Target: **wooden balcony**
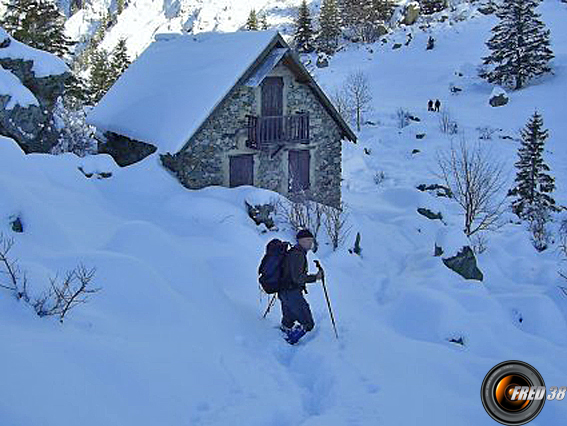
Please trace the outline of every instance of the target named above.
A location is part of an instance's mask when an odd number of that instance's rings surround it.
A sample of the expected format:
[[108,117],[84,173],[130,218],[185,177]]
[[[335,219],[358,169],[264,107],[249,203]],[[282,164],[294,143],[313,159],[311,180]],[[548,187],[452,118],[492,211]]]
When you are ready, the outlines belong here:
[[256,116],[248,115],[248,139],[246,144],[248,147],[261,150],[290,143],[309,143],[309,116],[307,112],[299,114],[282,116]]

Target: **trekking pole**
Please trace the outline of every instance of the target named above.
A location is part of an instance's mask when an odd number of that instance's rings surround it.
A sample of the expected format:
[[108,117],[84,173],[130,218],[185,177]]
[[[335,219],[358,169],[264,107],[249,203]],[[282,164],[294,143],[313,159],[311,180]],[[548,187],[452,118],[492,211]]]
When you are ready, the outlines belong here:
[[328,294],[325,282],[324,273],[324,272],[319,261],[318,260],[314,260],[314,262],[319,270],[322,272],[322,284],[324,291],[330,315],[336,338],[338,339],[338,335],[334,318]]
[[263,318],[265,318],[267,314],[268,314],[272,306],[275,301],[276,297],[276,295],[274,294],[268,305],[268,306],[263,316]]

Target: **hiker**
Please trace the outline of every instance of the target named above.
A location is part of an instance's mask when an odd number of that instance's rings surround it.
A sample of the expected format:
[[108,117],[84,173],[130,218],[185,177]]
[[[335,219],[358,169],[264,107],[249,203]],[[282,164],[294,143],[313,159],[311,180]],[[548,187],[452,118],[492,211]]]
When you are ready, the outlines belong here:
[[[289,343],[294,344],[307,332],[313,329],[314,323],[311,311],[309,305],[303,295],[303,291],[307,292],[306,287],[306,283],[311,283],[322,279],[323,274],[321,270],[314,274],[308,274],[307,256],[307,251],[313,248],[314,238],[310,231],[306,229],[302,229],[296,235],[297,243],[287,253],[283,264],[282,283],[281,290],[278,291],[278,298],[280,299],[282,311],[282,317],[280,329],[287,335],[286,339]],[[298,324],[294,325],[297,320]]]
[[433,111],[433,101],[430,99],[428,102],[428,111]]
[[435,106],[434,105],[435,111],[439,111],[440,109],[440,104],[441,104],[439,100],[440,99],[436,99]]

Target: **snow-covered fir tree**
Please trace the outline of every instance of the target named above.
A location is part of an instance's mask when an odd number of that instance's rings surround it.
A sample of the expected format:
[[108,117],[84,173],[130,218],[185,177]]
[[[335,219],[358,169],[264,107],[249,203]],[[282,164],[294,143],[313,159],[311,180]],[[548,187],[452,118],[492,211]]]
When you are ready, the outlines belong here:
[[545,26],[536,10],[539,0],[504,0],[495,14],[500,18],[500,22],[492,29],[493,35],[490,40],[486,43],[491,52],[489,56],[483,58],[484,65],[495,66],[484,70],[479,75],[492,83],[497,83],[517,90],[525,86],[531,78],[551,71],[549,63],[554,56],[550,48],[550,32]]
[[255,31],[259,30],[259,24],[257,16],[255,9],[252,9],[249,14],[247,21],[245,25],[245,29],[249,31]]
[[62,58],[67,59],[72,47],[75,43],[66,36],[64,27],[65,21],[65,17],[59,10],[54,3],[48,0],[10,0],[6,6],[6,10],[2,19],[1,24],[14,38],[35,48],[52,53]]
[[90,154],[96,153],[96,142],[94,138],[94,128],[86,123],[86,116],[84,108],[70,109],[64,105],[63,99],[59,97],[56,103],[54,114],[54,122],[60,133],[58,144],[51,149],[51,154],[60,154],[66,152],[72,152],[81,157]]
[[268,20],[267,22],[267,17],[266,13],[262,13],[259,18],[259,26],[261,30],[267,30],[269,27]]
[[311,15],[306,0],[303,0],[299,7],[297,16],[295,22],[295,28],[294,39],[297,51],[302,52],[310,52],[314,50],[314,33],[312,25]]
[[341,33],[340,26],[340,17],[337,2],[336,0],[323,0],[319,18],[320,31],[317,37],[317,45],[319,50],[325,53],[330,54],[335,53]]
[[126,39],[120,38],[116,46],[113,50],[111,54],[111,75],[113,82],[117,80],[128,67],[131,62],[127,50]]
[[90,102],[93,104],[97,103],[106,93],[113,83],[114,82],[113,75],[113,71],[109,63],[109,54],[103,49],[98,49],[93,52],[91,59],[91,63],[89,87],[89,92]]
[[389,0],[338,0],[339,14],[341,18],[342,26],[346,29],[347,33],[352,39],[364,42],[374,42],[379,36],[378,26],[383,25],[389,21],[393,13],[393,3]]
[[509,191],[509,195],[515,197],[511,204],[513,212],[524,220],[533,221],[543,214],[553,211],[559,211],[551,194],[555,188],[554,178],[549,174],[550,168],[544,161],[543,156],[545,142],[548,137],[548,130],[543,128],[543,117],[536,111],[529,120],[525,127],[521,132],[522,142],[518,152],[519,159],[515,164],[517,171],[514,188]]

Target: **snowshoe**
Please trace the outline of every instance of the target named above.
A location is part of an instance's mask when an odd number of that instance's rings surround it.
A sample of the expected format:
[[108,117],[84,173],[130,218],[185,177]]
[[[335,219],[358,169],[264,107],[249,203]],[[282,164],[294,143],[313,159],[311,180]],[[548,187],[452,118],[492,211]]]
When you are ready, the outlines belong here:
[[290,344],[296,344],[307,332],[302,325],[295,325],[290,331],[286,333],[286,335],[285,340]]

